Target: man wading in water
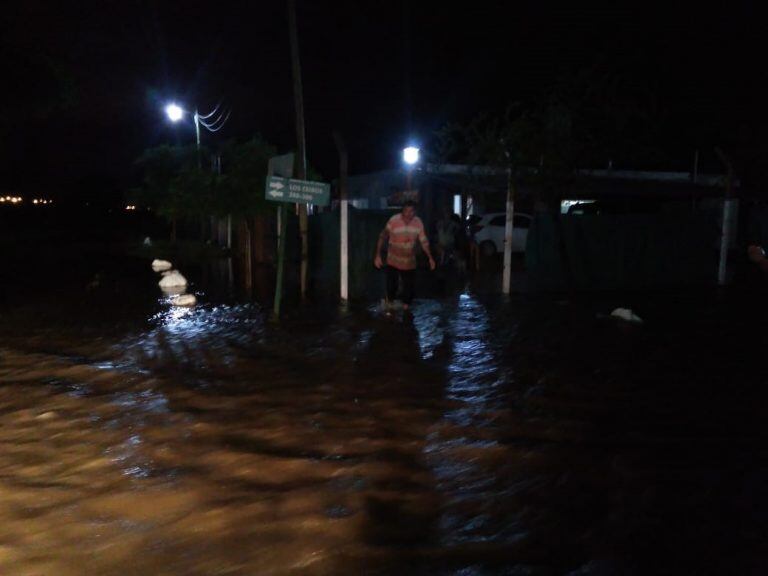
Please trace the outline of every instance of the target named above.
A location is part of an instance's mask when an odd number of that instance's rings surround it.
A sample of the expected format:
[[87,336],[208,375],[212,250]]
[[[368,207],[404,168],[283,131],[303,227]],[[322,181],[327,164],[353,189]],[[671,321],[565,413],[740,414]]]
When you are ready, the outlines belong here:
[[387,295],[387,304],[391,305],[397,293],[398,281],[402,280],[402,296],[403,308],[407,311],[413,299],[414,287],[414,275],[416,267],[416,240],[418,239],[424,252],[428,256],[430,269],[435,270],[435,262],[431,254],[423,223],[415,214],[415,203],[411,201],[405,201],[402,212],[391,217],[378,239],[374,263],[377,268],[382,268],[383,264],[381,253],[385,240],[388,240],[388,249],[386,263]]

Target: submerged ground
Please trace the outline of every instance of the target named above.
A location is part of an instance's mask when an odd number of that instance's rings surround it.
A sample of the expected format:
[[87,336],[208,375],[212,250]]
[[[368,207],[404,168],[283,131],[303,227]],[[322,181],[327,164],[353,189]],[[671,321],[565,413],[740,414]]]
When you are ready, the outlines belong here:
[[[763,338],[766,323],[759,296],[732,291],[594,295],[518,295],[506,300],[473,285],[419,299],[411,315],[383,316],[373,301],[342,309],[326,301],[290,306],[281,324],[269,323],[267,306],[229,289],[227,276],[197,265],[185,270],[201,303],[193,310],[172,309],[146,259],[125,255],[116,245],[84,242],[47,249],[24,248],[24,258],[7,254],[0,325],[0,573],[25,575],[370,574],[763,574],[768,567],[768,448],[765,441],[766,371]],[[617,324],[603,316],[617,306],[632,307],[646,322],[638,327]]]

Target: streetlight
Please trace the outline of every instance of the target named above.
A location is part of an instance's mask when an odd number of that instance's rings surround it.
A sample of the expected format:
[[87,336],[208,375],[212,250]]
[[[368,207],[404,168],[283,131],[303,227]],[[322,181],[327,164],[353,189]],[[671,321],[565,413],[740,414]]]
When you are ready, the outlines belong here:
[[412,185],[412,174],[413,170],[420,159],[420,151],[419,147],[409,146],[404,148],[402,153],[403,161],[406,166],[406,187],[409,192]]
[[171,121],[175,123],[179,121],[183,118],[184,112],[181,107],[174,103],[169,103],[165,108],[166,114]]
[[[196,143],[198,159],[198,169],[201,164],[200,153],[200,125],[210,132],[216,132],[222,128],[227,121],[230,115],[230,110],[224,114],[219,111],[221,104],[219,104],[208,115],[200,115],[196,108],[192,115],[195,127],[196,137]],[[181,121],[188,112],[174,101],[165,105],[165,112],[170,121],[174,123]]]
[[[198,170],[202,169],[201,157],[200,126],[202,126],[208,131],[212,133],[219,131],[226,123],[229,118],[231,111],[220,111],[221,103],[219,103],[211,112],[205,115],[200,115],[196,107],[192,117],[195,125],[197,158]],[[174,123],[181,121],[188,112],[178,104],[174,102],[170,102],[165,107],[165,112],[170,121]],[[231,249],[231,215],[227,216],[227,246]],[[213,231],[216,219],[212,216],[211,230]],[[220,175],[221,164],[218,160],[216,164]],[[135,206],[132,206],[125,209],[135,210]],[[174,221],[174,239],[175,237],[175,219]]]
[[407,166],[413,166],[419,162],[420,156],[420,149],[417,147],[410,146],[403,149],[403,160]]

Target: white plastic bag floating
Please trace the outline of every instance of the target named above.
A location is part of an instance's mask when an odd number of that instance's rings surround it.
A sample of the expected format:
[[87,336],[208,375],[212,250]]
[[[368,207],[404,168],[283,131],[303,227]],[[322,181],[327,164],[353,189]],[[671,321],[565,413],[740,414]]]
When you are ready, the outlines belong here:
[[643,320],[638,316],[630,309],[624,308],[617,308],[611,313],[611,317],[627,322],[637,324],[642,324]]
[[188,283],[185,277],[178,271],[174,270],[169,273],[162,278],[159,282],[159,286],[162,288],[166,288],[181,287],[187,286]]
[[159,272],[169,270],[173,267],[170,261],[155,259],[152,263],[152,267],[154,271]]
[[192,307],[197,304],[197,300],[194,294],[184,294],[176,296],[171,299],[171,303],[173,306],[188,307]]

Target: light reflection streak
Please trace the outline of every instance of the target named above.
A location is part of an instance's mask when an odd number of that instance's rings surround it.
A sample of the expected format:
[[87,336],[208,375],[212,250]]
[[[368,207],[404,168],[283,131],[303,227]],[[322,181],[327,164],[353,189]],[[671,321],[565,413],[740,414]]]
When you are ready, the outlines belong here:
[[[436,433],[430,434],[424,453],[441,490],[448,498],[440,522],[442,540],[448,545],[469,542],[481,542],[499,537],[494,533],[493,512],[486,503],[494,500],[490,498],[497,483],[497,477],[492,467],[483,465],[483,455],[498,448],[499,442],[485,433],[481,439],[477,434],[478,429],[489,429],[493,420],[492,415],[502,409],[498,391],[503,382],[498,373],[498,362],[491,344],[491,331],[488,313],[484,306],[468,294],[461,294],[457,310],[447,322],[447,328],[442,328],[443,321],[434,313],[416,320],[423,358],[430,358],[447,336],[451,349],[451,357],[447,369],[448,380],[444,395],[454,406],[445,413]],[[515,523],[507,520],[507,526],[513,526],[506,539],[521,538]],[[475,510],[470,516],[463,510]],[[465,507],[468,502],[474,503],[470,508]]]

